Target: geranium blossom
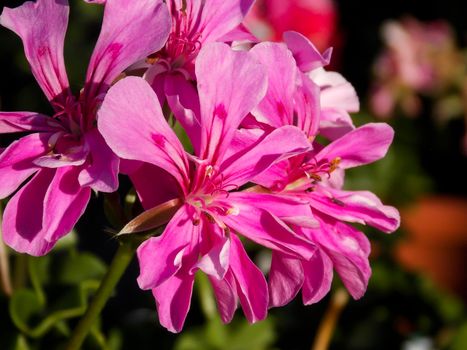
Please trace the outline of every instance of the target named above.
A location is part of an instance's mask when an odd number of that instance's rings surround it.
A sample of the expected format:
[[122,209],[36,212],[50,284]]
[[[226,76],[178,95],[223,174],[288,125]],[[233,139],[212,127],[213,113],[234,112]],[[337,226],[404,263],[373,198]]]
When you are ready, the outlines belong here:
[[[160,236],[145,241],[138,249],[140,268],[139,284],[142,289],[151,289],[156,300],[160,322],[171,331],[176,332],[181,330],[189,308],[195,272],[199,269],[208,274],[216,296],[223,322],[230,322],[239,300],[248,321],[253,322],[263,319],[266,315],[269,301],[266,281],[262,273],[248,257],[237,235],[240,234],[264,246],[291,256],[307,260],[313,255],[314,247],[308,240],[299,237],[276,216],[297,216],[302,207],[292,200],[276,196],[236,191],[242,186],[280,160],[307,151],[310,145],[303,132],[292,126],[284,126],[264,135],[248,146],[232,147],[237,129],[242,120],[258,103],[266,93],[267,81],[264,69],[249,52],[234,52],[226,44],[214,43],[205,46],[199,53],[196,63],[200,111],[196,118],[200,132],[199,147],[193,156],[187,156],[180,142],[165,120],[156,95],[143,79],[131,77],[124,79],[111,88],[99,112],[99,128],[108,143],[121,158],[145,162],[162,168],[176,180],[178,196],[184,202]],[[256,207],[260,199],[264,204],[263,208]],[[275,208],[274,214],[265,208]]]
[[[300,200],[310,207],[317,227],[296,227],[296,232],[315,243],[319,248],[311,260],[301,260],[284,255],[280,252],[273,252],[269,282],[270,286],[271,305],[276,306],[283,305],[291,300],[303,286],[303,297],[306,304],[317,302],[330,290],[333,267],[337,270],[350,293],[355,298],[361,297],[366,289],[371,270],[368,263],[369,243],[366,237],[360,232],[342,221],[371,225],[385,232],[393,232],[399,226],[399,214],[394,208],[383,205],[374,194],[364,191],[343,191],[343,170],[369,163],[384,157],[393,137],[393,130],[386,124],[369,124],[353,130],[338,138],[325,147],[316,142],[322,111],[319,107],[320,91],[306,81],[307,77],[300,74],[297,64],[285,46],[280,44],[263,43],[254,47],[251,51],[268,69],[269,85],[268,93],[253,113],[263,124],[267,123],[274,127],[282,127],[286,125],[296,125],[305,132],[309,139],[311,151],[278,163],[253,180],[276,194],[287,198]],[[301,76],[302,80],[297,84],[297,76]],[[296,222],[283,218],[295,226]],[[275,70],[280,66],[280,74]],[[318,64],[321,59],[317,56]]]
[[4,150],[0,156],[0,199],[12,194],[28,179],[33,176],[9,201],[4,214],[3,229],[5,242],[15,250],[33,255],[43,255],[53,247],[57,240],[70,231],[84,211],[90,198],[91,190],[107,192],[116,190],[118,186],[117,176],[119,160],[105,143],[95,126],[96,120],[95,112],[110,84],[128,66],[162,47],[167,38],[170,24],[167,9],[161,1],[145,0],[134,2],[127,0],[110,0],[106,2],[102,29],[90,61],[83,90],[78,97],[71,93],[63,57],[64,40],[68,22],[69,7],[66,0],[39,0],[35,2],[27,2],[15,9],[5,8],[0,18],[0,23],[20,36],[24,45],[25,54],[35,78],[53,107],[55,113],[52,117],[32,112],[0,112],[0,133],[27,133]]

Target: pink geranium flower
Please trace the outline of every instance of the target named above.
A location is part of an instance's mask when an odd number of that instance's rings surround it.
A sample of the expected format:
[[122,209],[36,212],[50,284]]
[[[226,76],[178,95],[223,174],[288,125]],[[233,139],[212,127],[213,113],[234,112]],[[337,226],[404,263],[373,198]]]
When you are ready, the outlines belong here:
[[117,175],[119,160],[106,144],[96,128],[96,110],[109,86],[122,71],[136,61],[159,49],[167,38],[170,24],[167,9],[161,1],[145,0],[134,2],[127,0],[109,0],[106,4],[101,32],[89,64],[84,87],[78,98],[72,94],[65,69],[63,54],[64,40],[67,27],[69,8],[66,0],[39,0],[35,2],[27,2],[15,9],[5,8],[0,18],[0,23],[20,36],[23,42],[26,56],[35,78],[53,107],[55,113],[52,117],[32,112],[0,112],[0,133],[28,133],[4,150],[0,156],[0,199],[12,194],[29,178],[33,176],[9,201],[4,214],[3,229],[5,242],[17,251],[37,255],[46,254],[60,238],[70,231],[84,211],[90,198],[91,190],[109,192],[116,190],[118,183]]
[[168,41],[162,49],[148,58],[142,66],[147,70],[144,76],[156,92],[162,105],[167,101],[176,118],[188,132],[192,132],[193,125],[192,114],[199,114],[199,106],[196,96],[196,90],[193,84],[196,79],[194,65],[199,52],[206,44],[216,42],[230,42],[247,39],[255,40],[242,25],[242,21],[252,5],[254,0],[212,0],[208,1],[194,0],[168,0],[167,4],[172,21],[172,26]]
[[264,246],[304,260],[310,259],[315,247],[305,239],[299,237],[272,212],[256,207],[259,200],[283,216],[297,214],[301,207],[287,198],[236,191],[242,186],[280,160],[308,150],[309,144],[302,131],[292,126],[281,127],[258,139],[252,145],[232,148],[234,136],[242,119],[257,105],[266,92],[267,80],[263,67],[247,52],[237,52],[220,43],[212,43],[201,49],[196,62],[200,111],[196,118],[200,130],[199,147],[193,156],[187,156],[180,142],[165,120],[155,93],[143,79],[131,77],[123,79],[110,89],[99,112],[99,128],[110,147],[122,158],[145,162],[161,168],[175,180],[178,191],[177,195],[183,203],[160,236],[145,241],[137,250],[140,266],[139,287],[152,290],[156,301],[161,324],[172,332],[180,332],[190,306],[195,271],[200,270],[208,274],[216,296],[219,310],[224,323],[231,320],[239,300],[248,320],[254,322],[265,318],[269,302],[266,279],[248,257],[237,234],[242,235]]
[[[298,155],[275,165],[255,178],[255,182],[265,187],[277,195],[302,201],[309,207],[316,222],[316,227],[297,227],[296,232],[315,243],[319,248],[311,260],[293,258],[278,252],[273,252],[269,281],[271,306],[286,305],[302,287],[304,304],[318,302],[330,290],[333,266],[337,271],[353,298],[360,298],[365,291],[371,271],[368,260],[370,246],[366,237],[361,232],[343,222],[369,224],[385,232],[393,232],[399,226],[399,214],[395,208],[383,205],[375,195],[366,191],[342,191],[344,169],[370,163],[384,157],[393,137],[393,130],[386,124],[368,124],[349,132],[338,138],[325,147],[316,142],[322,111],[319,106],[320,90],[309,85],[305,76],[301,75],[296,62],[286,47],[280,44],[263,43],[254,47],[251,51],[268,69],[269,88],[265,97],[253,113],[261,123],[268,123],[275,128],[287,125],[295,125],[302,129],[308,137],[312,150],[305,154]],[[293,223],[288,217],[283,219],[296,227],[296,219]],[[303,78],[297,86],[297,75]],[[280,75],[276,70],[280,66]]]

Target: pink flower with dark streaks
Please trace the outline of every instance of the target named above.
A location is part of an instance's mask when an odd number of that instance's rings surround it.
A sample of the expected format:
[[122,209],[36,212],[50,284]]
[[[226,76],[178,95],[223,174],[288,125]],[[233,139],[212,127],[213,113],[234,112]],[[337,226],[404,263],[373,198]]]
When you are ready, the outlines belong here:
[[[117,189],[119,160],[106,144],[96,127],[96,112],[107,89],[119,74],[130,65],[162,47],[167,38],[170,25],[167,9],[162,1],[146,0],[135,2],[128,0],[110,0],[106,2],[102,28],[88,68],[84,87],[78,97],[72,94],[66,73],[63,55],[64,40],[68,22],[69,7],[66,0],[39,0],[35,2],[26,2],[18,8],[5,8],[0,18],[0,24],[10,29],[21,37],[28,62],[37,81],[56,113],[52,117],[32,112],[0,112],[0,133],[28,133],[4,150],[0,156],[0,198],[5,198],[20,188],[9,201],[4,214],[3,229],[5,242],[15,250],[33,255],[45,255],[58,240],[70,231],[84,211],[90,198],[91,190],[109,192]],[[33,175],[25,185],[20,186]]]
[[[262,124],[268,123],[275,128],[291,125],[297,126],[305,132],[310,143],[310,151],[293,157],[276,164],[255,178],[254,182],[264,186],[277,196],[299,201],[309,208],[316,225],[305,227],[296,219],[281,217],[300,235],[316,244],[318,248],[311,260],[298,259],[279,252],[273,252],[269,281],[270,301],[272,307],[287,304],[302,288],[304,304],[316,303],[330,290],[333,267],[337,271],[353,298],[360,298],[365,291],[371,271],[368,260],[370,246],[367,238],[359,231],[345,222],[371,225],[385,232],[393,232],[399,226],[399,214],[395,208],[383,205],[375,195],[366,191],[342,191],[344,170],[373,162],[385,156],[393,137],[393,130],[386,124],[368,124],[346,133],[326,146],[316,142],[322,113],[319,106],[320,89],[307,89],[306,99],[302,98],[305,79],[298,85],[294,85],[300,72],[297,63],[284,45],[264,43],[254,47],[251,51],[268,69],[269,88],[267,94],[253,113]],[[245,131],[244,140],[248,139],[250,131]]]
[[168,0],[167,3],[172,21],[172,28],[167,42],[163,49],[150,56],[141,67],[147,68],[144,78],[149,82],[156,92],[162,105],[167,101],[175,116],[185,129],[196,128],[196,124],[193,120],[193,114],[199,114],[199,106],[196,95],[196,89],[192,82],[196,80],[194,67],[196,59],[202,47],[209,43],[218,42],[230,43],[234,41],[247,39],[256,40],[242,25],[242,21],[252,5],[254,0],[212,0],[208,1],[196,0]]
[[258,103],[266,93],[267,81],[265,71],[249,52],[234,51],[224,44],[212,42],[200,51],[196,63],[200,111],[196,118],[200,132],[194,155],[188,157],[180,142],[164,118],[158,99],[148,83],[142,79],[133,77],[125,78],[110,89],[99,112],[99,129],[114,152],[122,158],[145,162],[161,168],[174,180],[177,189],[175,196],[181,199],[183,204],[169,222],[161,236],[148,239],[137,249],[140,266],[139,286],[146,290],[151,289],[155,298],[161,324],[172,332],[179,332],[183,326],[190,304],[195,272],[200,269],[208,275],[214,290],[222,320],[227,323],[232,319],[238,299],[248,320],[253,323],[266,317],[269,300],[266,280],[261,272],[248,257],[237,233],[261,245],[293,257],[308,260],[313,256],[314,247],[308,240],[299,237],[275,215],[268,210],[257,208],[260,195],[263,203],[285,217],[298,214],[301,206],[287,198],[237,191],[244,185],[277,162],[308,150],[309,144],[303,132],[295,127],[287,125],[264,135],[247,147],[232,147],[233,139],[242,120]]

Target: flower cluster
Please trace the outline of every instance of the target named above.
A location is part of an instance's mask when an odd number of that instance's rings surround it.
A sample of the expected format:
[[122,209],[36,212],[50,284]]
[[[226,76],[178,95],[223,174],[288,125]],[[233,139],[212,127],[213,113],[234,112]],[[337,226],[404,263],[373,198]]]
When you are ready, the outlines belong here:
[[[207,274],[213,288],[222,321],[230,322],[239,303],[250,323],[264,319],[269,307],[285,305],[301,291],[305,305],[315,303],[328,294],[335,269],[352,297],[359,298],[364,294],[371,272],[368,260],[370,242],[352,223],[367,224],[386,232],[393,232],[400,224],[397,210],[384,204],[371,192],[343,190],[345,169],[373,162],[385,156],[393,137],[393,130],[385,123],[369,124],[356,128],[348,113],[358,111],[359,103],[355,90],[341,75],[324,69],[331,59],[331,49],[321,54],[308,39],[296,32],[285,32],[282,43],[257,42],[242,23],[254,0],[166,0],[123,0],[89,1],[103,4],[105,9],[101,33],[90,61],[83,89],[75,96],[70,89],[64,65],[63,50],[69,8],[66,0],[37,0],[13,9],[5,8],[0,18],[0,23],[20,36],[34,76],[55,110],[52,116],[29,112],[0,112],[0,133],[15,133],[21,137],[0,153],[0,198],[11,196],[4,214],[4,240],[13,249],[33,255],[44,255],[74,226],[88,204],[91,191],[110,192],[118,190],[118,172],[129,176],[145,209],[149,210],[175,199],[179,204],[160,235],[143,241],[137,252],[140,267],[139,286],[154,293],[161,325],[174,332],[181,331],[190,306],[195,273],[199,270]],[[246,253],[241,236],[273,251],[268,279]],[[173,119],[189,137],[191,153],[171,126]]]

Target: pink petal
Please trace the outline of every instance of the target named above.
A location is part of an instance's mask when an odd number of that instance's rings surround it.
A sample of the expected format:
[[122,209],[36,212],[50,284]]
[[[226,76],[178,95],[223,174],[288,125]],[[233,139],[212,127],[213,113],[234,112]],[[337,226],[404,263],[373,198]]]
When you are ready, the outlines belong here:
[[355,129],[353,122],[350,116],[346,111],[329,108],[321,110],[321,116],[319,124],[320,134],[329,139],[330,140],[335,140],[343,136],[347,133]]
[[231,42],[244,42],[257,43],[259,39],[255,37],[245,25],[241,24],[234,29],[218,39],[217,41],[220,42],[230,43]]
[[287,254],[308,259],[312,256],[315,248],[312,243],[298,236],[282,221],[270,213],[263,209],[258,208],[259,203],[246,200],[248,197],[240,193],[230,193],[226,207],[232,206],[232,214],[228,215],[222,217],[223,222],[229,227],[240,234],[263,246],[286,253]]
[[204,46],[199,54],[196,63],[196,72],[201,109],[201,116],[200,121],[202,126],[200,158],[207,159],[214,163],[222,158],[243,118],[258,104],[265,94],[267,86],[267,78],[263,67],[247,52],[234,51],[225,44],[215,43]]
[[200,113],[199,98],[195,87],[183,76],[179,74],[167,74],[165,78],[165,92],[168,104],[177,119],[186,132],[196,153],[198,153],[200,148],[201,128],[199,120]]
[[110,89],[98,113],[98,126],[99,130],[112,150],[121,158],[140,161],[150,163],[160,167],[175,177],[183,189],[187,188],[188,161],[183,147],[177,137],[164,118],[160,105],[154,92],[146,81],[138,77],[127,77],[116,84]]
[[91,192],[89,188],[82,188],[78,181],[78,176],[80,169],[77,167],[64,167],[57,170],[45,195],[43,207],[44,207],[42,223],[42,228],[46,233],[44,238],[52,243],[70,232],[84,212],[89,201]]
[[336,72],[328,72],[322,68],[318,68],[308,74],[308,75],[314,83],[321,87],[322,91],[321,96],[321,104],[324,109],[331,108],[345,111],[350,113],[353,112],[358,112],[360,107],[358,96],[353,86],[340,74]]
[[338,167],[345,169],[373,162],[382,158],[386,155],[388,149],[393,140],[394,132],[392,128],[387,124],[383,123],[369,123],[352,131],[328,145],[315,156],[317,161],[326,159],[331,161],[337,158],[341,159]]
[[292,31],[288,31],[283,34],[283,38],[288,48],[293,54],[298,66],[302,72],[308,72],[320,67],[328,65],[331,59],[332,52],[332,48],[330,48],[321,55],[317,48],[312,44],[310,40],[300,33]]
[[[62,168],[57,170],[51,169],[42,169],[34,176],[32,180],[17,192],[8,203],[4,215],[3,229],[5,242],[16,251],[36,256],[46,255],[59,239],[70,231],[84,211],[90,196],[90,189],[80,189],[76,184],[76,170],[72,168]],[[70,183],[72,177],[74,177],[75,184]]]
[[307,77],[301,73],[301,84],[297,89],[295,93],[294,99],[297,119],[296,124],[299,128],[305,132],[307,136],[317,136],[321,118],[320,91],[319,87]]
[[88,99],[92,99],[108,88],[108,87],[121,72],[135,62],[157,51],[165,44],[171,27],[170,19],[166,4],[159,0],[114,0],[105,3],[104,17],[100,35],[91,58],[86,78],[86,84],[88,88],[86,95]]
[[32,72],[48,99],[55,102],[65,102],[66,97],[71,95],[63,57],[64,40],[68,22],[69,7],[67,0],[39,0],[35,2],[29,1],[14,9],[4,8],[2,15],[0,17],[0,24],[15,32],[22,39],[26,57],[31,67]]
[[33,164],[33,160],[49,151],[48,140],[51,134],[44,134],[36,133],[24,137],[14,142],[0,154],[0,198],[5,198],[11,194],[26,180],[39,169],[38,167]]
[[318,186],[313,194],[309,196],[311,206],[320,211],[339,220],[370,225],[388,233],[394,231],[399,227],[400,221],[400,216],[397,210],[393,207],[383,205],[379,199],[372,193],[367,191],[342,191],[337,189],[325,188]]
[[266,95],[253,112],[258,121],[267,123],[276,128],[286,125],[293,125],[293,115],[294,111],[293,96],[295,92],[297,77],[297,69],[295,61],[290,51],[282,44],[266,42],[258,44],[249,51],[267,68],[268,78],[268,89]]
[[270,300],[269,307],[279,307],[287,304],[297,295],[303,284],[304,280],[304,273],[301,261],[297,259],[281,254],[277,252],[273,252],[268,282],[269,286],[269,298]]
[[241,242],[235,235],[231,235],[231,242],[230,267],[235,278],[239,300],[246,317],[250,323],[258,322],[266,318],[268,305],[268,293],[267,284],[263,274],[250,259],[245,251]]
[[213,277],[209,277],[215,296],[217,305],[221,318],[224,323],[230,323],[233,318],[235,312],[237,307],[238,300],[236,283],[235,278],[233,274],[231,269],[229,269],[222,280],[219,280]]
[[181,269],[183,257],[187,254],[191,244],[197,244],[199,237],[202,224],[196,227],[193,223],[192,216],[187,205],[185,205],[178,210],[165,229],[162,235],[158,237],[148,239],[138,248],[137,252],[140,268],[140,274],[137,280],[139,287],[144,290],[156,288],[173,276]]
[[52,118],[44,115],[32,112],[0,112],[0,133],[9,133],[33,131],[40,132],[52,132],[57,131],[62,128],[60,124]]
[[42,221],[44,198],[47,190],[54,176],[56,170],[50,169],[44,169],[37,172],[37,174],[10,199],[5,209],[3,217],[3,239],[8,246],[17,251],[23,253],[27,253],[34,256],[41,256],[46,254],[51,250],[55,243],[45,239],[46,231],[42,230]]
[[[167,201],[181,196],[182,195],[178,184],[174,177],[172,176],[164,170],[151,164],[134,161],[125,161],[126,165],[129,162],[139,163],[138,167],[130,172],[128,174],[133,184],[144,209],[148,210]],[[147,179],[157,179],[157,187],[156,185]]]
[[327,220],[322,223],[321,230],[313,230],[313,240],[320,244],[331,260],[335,268],[349,292],[355,299],[361,298],[365,291],[371,274],[371,270],[368,259],[371,246],[366,236],[351,226],[345,224],[337,221]]
[[102,136],[97,129],[93,129],[84,135],[85,140],[90,150],[90,162],[80,173],[78,178],[81,186],[88,186],[96,191],[105,192],[114,192],[118,187],[118,180],[119,158],[116,156],[105,142]]
[[152,290],[156,303],[160,324],[172,333],[177,333],[182,330],[186,317],[190,307],[191,300],[194,281],[194,275],[175,275],[170,278],[160,285]]
[[274,164],[293,156],[310,150],[311,145],[304,133],[299,129],[293,126],[284,126],[274,130],[246,149],[241,151],[227,159],[221,165],[221,171],[224,176],[224,183],[240,186],[252,180]]
[[217,41],[221,41],[220,39],[232,31],[239,26],[253,4],[254,0],[220,0],[200,1],[187,1],[187,12],[188,18],[193,18],[190,29],[195,29],[195,32],[200,32],[202,42],[207,43]]
[[196,266],[208,275],[213,277],[219,280],[223,279],[229,267],[230,245],[230,239],[226,236],[221,228],[216,224],[205,222],[205,230],[209,234],[206,234],[201,243],[201,247],[200,258]]
[[323,250],[318,249],[313,257],[308,261],[302,261],[304,273],[305,277],[302,290],[303,304],[308,305],[319,302],[330,290],[333,277],[333,265],[331,260]]
[[315,228],[319,226],[319,222],[313,216],[308,200],[298,197],[294,194],[288,195],[283,195],[263,193],[247,192],[239,192],[234,194],[236,200],[241,200],[247,203],[255,203],[255,206],[269,212],[288,224],[294,224],[303,227]]

